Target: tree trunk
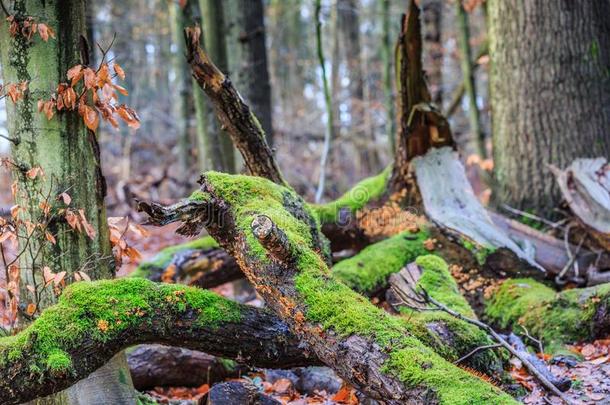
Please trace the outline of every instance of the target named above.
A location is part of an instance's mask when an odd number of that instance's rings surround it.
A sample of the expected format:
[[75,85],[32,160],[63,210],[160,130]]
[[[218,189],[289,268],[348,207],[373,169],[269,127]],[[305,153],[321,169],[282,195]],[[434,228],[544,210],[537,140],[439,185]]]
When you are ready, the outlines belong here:
[[[228,63],[225,36],[227,32],[225,28],[223,5],[222,0],[199,0],[202,17],[203,36],[204,40],[205,48],[213,59],[216,65],[223,71],[228,71]],[[199,134],[205,136],[205,140],[199,144],[205,146],[205,150],[200,152],[201,155],[210,161],[212,169],[229,173],[235,173],[236,169],[235,162],[234,148],[230,138],[225,134],[217,120],[212,113],[212,109],[207,109],[207,115],[205,120],[207,124],[207,129],[205,134]]]
[[336,5],[337,9],[337,23],[340,36],[340,44],[343,44],[343,53],[346,64],[346,70],[349,81],[348,90],[349,99],[347,103],[350,116],[348,131],[355,142],[360,153],[360,169],[367,174],[375,172],[379,169],[379,159],[376,148],[371,148],[371,140],[367,133],[364,120],[365,114],[364,81],[361,59],[360,8],[360,0],[338,0]]
[[191,93],[192,85],[192,80],[190,77],[190,70],[185,59],[185,42],[183,31],[186,24],[185,12],[177,2],[171,2],[169,5],[169,15],[172,45],[173,43],[171,58],[174,75],[172,90],[174,95],[172,104],[178,149],[178,166],[185,185],[188,184],[191,162],[190,156],[191,150],[191,144],[188,124],[190,120],[191,112],[190,106],[192,102],[192,97]]
[[266,33],[264,17],[264,5],[262,0],[234,0],[239,13],[236,19],[238,32],[239,58],[234,68],[242,95],[258,119],[266,136],[267,143],[272,146],[273,140],[271,89],[267,62]]
[[[85,37],[85,5],[83,0],[58,0],[42,2],[34,0],[16,0],[11,11],[17,19],[31,17],[38,21],[43,17],[45,23],[57,32],[57,38],[44,42],[38,38],[29,40],[19,33],[14,37],[10,37],[7,23],[4,18],[0,22],[0,52],[5,83],[29,82],[29,90],[21,101],[8,105],[8,124],[11,137],[20,140],[12,147],[12,158],[20,169],[13,174],[24,194],[16,203],[24,205],[26,218],[35,222],[41,213],[40,203],[45,201],[35,190],[24,171],[40,165],[47,179],[37,179],[44,195],[51,195],[51,204],[60,193],[66,191],[71,197],[70,207],[83,210],[84,216],[96,231],[92,239],[84,232],[73,231],[63,219],[55,221],[49,228],[57,243],[53,246],[35,240],[20,248],[36,254],[24,254],[20,262],[21,272],[21,302],[25,305],[32,296],[26,286],[44,285],[42,266],[50,266],[55,273],[66,271],[65,281],[73,281],[72,273],[83,269],[92,279],[113,278],[115,271],[103,200],[106,194],[106,184],[100,168],[99,146],[95,134],[87,129],[76,112],[61,112],[50,121],[35,107],[39,99],[50,99],[50,93],[60,83],[65,81],[68,68],[83,62],[79,54],[81,37]],[[129,379],[117,380],[119,373],[128,373],[126,367],[122,367],[119,355],[113,364],[72,389],[53,398],[43,399],[42,403],[79,403],[79,396],[75,392],[82,390],[99,392],[99,387],[105,385],[112,386],[97,397],[103,403],[133,400],[133,388]],[[35,300],[38,311],[57,301],[53,288],[45,288]]]
[[424,27],[424,61],[426,68],[426,73],[429,80],[428,84],[433,102],[440,107],[442,106],[443,96],[442,88],[443,46],[442,37],[443,11],[445,2],[441,0],[427,0],[422,2],[422,7]]
[[514,0],[491,0],[488,5],[490,50],[492,65],[490,81],[492,112],[495,177],[497,182],[494,194],[496,200],[523,210],[531,210],[548,215],[560,200],[559,191],[545,165],[552,164],[561,168],[567,167],[575,158],[610,156],[610,81],[607,68],[610,64],[610,2],[606,0],[581,2],[536,0],[525,2]]
[[386,131],[391,147],[391,152],[394,153],[396,145],[396,122],[394,98],[394,91],[392,83],[393,69],[392,70],[393,58],[393,53],[390,32],[391,28],[390,13],[390,6],[391,0],[382,0],[382,46],[383,76],[384,101],[386,112]]
[[469,106],[468,113],[471,136],[471,144],[476,145],[477,152],[482,159],[487,158],[487,152],[485,142],[485,136],[480,125],[479,110],[477,104],[477,96],[475,84],[474,70],[471,62],[472,56],[470,41],[470,31],[468,14],[464,8],[461,0],[458,0],[455,5],[458,24],[458,41],[460,52],[460,59],[462,75],[462,80],[464,85],[465,93],[468,97]]

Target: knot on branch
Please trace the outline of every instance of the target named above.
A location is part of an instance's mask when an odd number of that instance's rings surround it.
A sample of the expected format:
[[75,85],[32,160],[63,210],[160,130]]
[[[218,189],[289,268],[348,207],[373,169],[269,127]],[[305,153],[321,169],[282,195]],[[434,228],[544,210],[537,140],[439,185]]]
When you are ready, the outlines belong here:
[[290,263],[294,261],[290,250],[290,244],[287,235],[282,230],[278,228],[268,216],[264,215],[257,215],[251,223],[252,232],[259,241],[267,250],[271,256],[280,261],[286,263]]

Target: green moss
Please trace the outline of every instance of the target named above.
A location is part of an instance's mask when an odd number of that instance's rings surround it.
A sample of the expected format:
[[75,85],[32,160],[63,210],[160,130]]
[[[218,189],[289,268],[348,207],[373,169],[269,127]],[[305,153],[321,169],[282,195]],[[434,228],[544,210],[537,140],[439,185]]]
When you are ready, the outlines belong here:
[[[446,359],[454,361],[470,352],[477,347],[493,343],[486,333],[477,327],[454,317],[442,311],[415,311],[404,306],[400,312],[406,317],[410,324],[412,332],[425,344],[433,348]],[[446,262],[439,257],[432,255],[425,255],[417,258],[416,262],[422,270],[422,274],[417,283],[415,288],[422,288],[433,298],[454,310],[467,317],[476,318],[472,308],[461,294],[455,281],[449,271]],[[470,357],[466,363],[469,367],[500,375],[502,370],[502,359],[497,356],[496,352],[487,350]],[[444,330],[449,331],[450,336],[438,336],[435,325],[442,325]]]
[[594,332],[595,321],[594,316],[597,309],[604,305],[610,305],[610,285],[602,285],[595,287],[569,290],[559,293],[548,287],[531,279],[512,279],[504,282],[488,303],[485,312],[486,316],[501,327],[506,328],[521,325],[525,326],[531,335],[541,338],[551,352],[558,350],[564,343],[572,343],[591,338]]
[[158,271],[161,269],[165,269],[171,262],[175,254],[183,251],[192,250],[211,249],[219,246],[217,242],[210,236],[205,236],[192,241],[168,247],[161,250],[151,259],[140,264],[135,271],[130,274],[130,277],[148,278],[152,272]]
[[57,304],[45,310],[39,318],[27,329],[15,336],[0,339],[0,362],[5,365],[9,362],[19,361],[25,351],[34,355],[29,361],[41,370],[68,371],[72,365],[69,353],[74,350],[86,339],[92,339],[103,342],[116,337],[129,328],[155,323],[171,322],[179,312],[193,311],[198,315],[195,326],[219,327],[225,322],[236,322],[241,318],[239,305],[210,292],[191,287],[176,285],[157,284],[144,279],[129,278],[117,280],[106,280],[89,283],[75,283],[66,289]]
[[46,364],[48,369],[55,373],[61,374],[66,372],[70,370],[72,366],[72,362],[71,359],[67,353],[61,350],[52,350],[49,354],[47,358]]
[[399,271],[408,263],[415,260],[419,256],[429,252],[424,248],[423,243],[429,236],[427,231],[421,231],[416,234],[405,232],[369,246],[353,257],[337,263],[332,270],[335,276],[351,288],[362,293],[371,294],[381,287],[385,286],[390,275]]
[[[374,306],[366,299],[333,276],[322,259],[312,248],[310,225],[304,221],[290,214],[284,205],[285,193],[292,192],[266,180],[250,177],[211,173],[206,176],[212,192],[229,202],[240,231],[245,235],[249,254],[264,259],[267,253],[254,237],[250,228],[251,220],[257,215],[266,214],[288,236],[298,272],[294,278],[295,289],[305,307],[304,319],[343,336],[354,334],[372,339],[390,357],[384,366],[384,371],[401,379],[407,386],[418,387],[422,381],[431,382],[429,386],[442,403],[465,403],[486,404],[493,400],[511,404],[511,398],[491,385],[455,367],[415,338],[406,319],[392,316]],[[458,384],[449,379],[439,381],[442,375],[453,376],[463,384]],[[411,356],[427,360],[425,366],[411,360]]]
[[477,262],[480,266],[484,265],[488,256],[496,251],[495,247],[486,246],[482,246],[474,243],[471,240],[463,238],[461,245],[472,252]]
[[354,213],[366,206],[368,202],[378,199],[386,192],[388,183],[392,170],[391,164],[379,174],[375,176],[367,178],[358,183],[351,189],[338,199],[326,204],[313,206],[314,211],[316,212],[319,219],[322,223],[332,223],[338,219],[338,215],[341,209],[348,208]]

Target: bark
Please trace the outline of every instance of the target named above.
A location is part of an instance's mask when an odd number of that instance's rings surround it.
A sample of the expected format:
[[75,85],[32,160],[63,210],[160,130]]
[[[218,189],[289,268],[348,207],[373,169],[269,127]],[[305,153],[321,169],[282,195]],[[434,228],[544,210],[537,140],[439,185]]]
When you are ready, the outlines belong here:
[[490,52],[492,67],[490,76],[495,174],[497,185],[493,194],[497,200],[522,210],[529,210],[548,215],[561,199],[558,188],[550,178],[546,163],[565,168],[576,158],[610,156],[610,81],[607,76],[607,67],[610,63],[610,5],[608,1],[586,2],[553,2],[538,0],[528,2],[493,0],[488,5]]
[[127,360],[135,388],[139,391],[147,390],[159,386],[179,386],[198,387],[204,384],[211,384],[222,381],[228,378],[236,378],[247,369],[229,360],[225,360],[202,352],[181,348],[154,344],[150,345],[141,345],[128,351]]
[[443,46],[442,35],[444,2],[440,0],[427,0],[421,3],[423,12],[424,32],[424,48],[425,52],[424,61],[432,100],[439,108],[442,106],[443,96],[442,86],[443,82],[442,74],[443,58]]
[[99,368],[117,353],[129,346],[142,343],[179,344],[184,347],[232,359],[259,367],[272,367],[279,363],[288,366],[316,364],[315,357],[307,355],[308,349],[291,335],[285,323],[267,311],[229,301],[213,293],[190,287],[154,283],[144,279],[123,279],[75,284],[67,288],[57,304],[49,309],[28,328],[16,336],[0,339],[0,360],[3,375],[0,381],[0,401],[4,404],[16,404],[64,389]]
[[[199,0],[202,17],[203,39],[205,46],[213,60],[217,63],[221,71],[228,71],[228,63],[225,36],[227,33],[224,17],[223,4],[221,0]],[[211,167],[215,170],[231,173],[236,173],[234,149],[230,139],[224,133],[224,121],[219,123],[212,113],[210,109],[206,109],[208,114],[205,120],[208,126],[203,135],[207,138],[199,144],[205,144],[205,150],[199,152],[207,159],[211,162]],[[186,51],[190,51],[189,43]],[[187,60],[191,61],[190,56]]]
[[[64,219],[55,220],[49,227],[57,242],[52,248],[43,242],[33,240],[25,249],[29,250],[20,260],[21,274],[21,301],[24,306],[31,295],[26,286],[44,285],[42,266],[50,266],[56,274],[65,270],[67,282],[71,280],[73,272],[84,269],[92,279],[112,278],[115,272],[114,261],[110,245],[106,214],[103,200],[106,194],[106,183],[100,167],[100,151],[96,134],[86,128],[81,117],[75,112],[60,112],[51,121],[37,111],[37,100],[50,98],[50,94],[61,82],[65,82],[68,69],[75,65],[90,63],[88,53],[80,41],[87,36],[85,2],[81,0],[56,0],[43,2],[26,0],[13,1],[11,11],[18,20],[31,16],[35,19],[44,18],[44,22],[56,32],[57,38],[45,42],[36,38],[30,41],[22,35],[10,36],[5,17],[0,20],[0,56],[5,83],[29,82],[29,89],[23,100],[14,105],[7,103],[9,135],[20,141],[12,146],[11,157],[21,169],[14,174],[20,189],[26,193],[28,201],[17,201],[25,207],[24,218],[36,223],[40,213],[41,196],[49,194],[51,206],[56,196],[65,191],[71,196],[71,207],[83,210],[84,215],[96,231],[92,239],[84,232],[73,231]],[[129,379],[120,379],[120,374],[127,372],[119,354],[109,366],[72,389],[52,398],[41,399],[38,403],[77,403],[83,392],[96,392],[102,401],[109,402],[134,400],[133,387]],[[28,181],[25,171],[40,165],[46,175],[46,181],[41,185],[42,191],[39,195]],[[38,311],[56,302],[56,297],[52,288],[45,288],[35,303]],[[105,385],[114,387],[100,392],[100,387]]]
[[219,120],[230,136],[233,142],[242,155],[249,173],[254,176],[265,177],[279,184],[284,184],[279,168],[270,148],[266,142],[264,132],[259,122],[235,89],[228,78],[217,68],[199,46],[199,38],[187,31],[187,55],[193,74],[199,85],[209,97],[213,105]]
[[[139,208],[149,215],[151,224],[162,224],[177,220],[183,222],[178,232],[187,235],[197,234],[203,227],[236,259],[243,271],[270,308],[284,320],[301,341],[306,342],[319,359],[368,396],[390,404],[413,403],[440,403],[452,400],[494,401],[498,403],[512,403],[512,399],[493,387],[445,361],[417,339],[406,321],[396,319],[376,307],[341,283],[330,277],[324,254],[325,247],[318,227],[305,203],[292,191],[261,178],[228,175],[219,173],[208,173],[201,178],[201,191],[188,200],[170,207],[140,203]],[[440,375],[451,383],[443,384],[437,379]]]
[[[391,186],[393,192],[399,193],[406,189],[408,194],[413,194],[415,188],[410,172],[410,160],[417,156],[423,155],[432,147],[453,146],[454,142],[447,121],[431,103],[431,98],[426,85],[422,65],[422,41],[420,19],[420,9],[411,1],[408,14],[403,17],[400,35],[397,42],[395,56],[397,83],[397,121],[400,126],[397,133],[396,148]],[[417,205],[418,201],[407,201],[408,205]]]

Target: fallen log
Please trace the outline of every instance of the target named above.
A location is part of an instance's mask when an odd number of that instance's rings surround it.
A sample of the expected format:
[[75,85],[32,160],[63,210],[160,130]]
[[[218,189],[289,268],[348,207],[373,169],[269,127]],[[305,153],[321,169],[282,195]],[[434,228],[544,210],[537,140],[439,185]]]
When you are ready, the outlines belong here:
[[271,367],[284,363],[285,367],[317,363],[315,356],[309,356],[307,346],[296,340],[284,323],[268,311],[234,303],[208,291],[179,285],[158,284],[139,278],[76,283],[66,288],[57,304],[48,309],[26,329],[17,335],[0,339],[0,404],[18,404],[59,391],[82,379],[107,362],[113,355],[134,344],[147,343],[179,344],[185,347],[260,367]]
[[210,172],[201,177],[201,191],[192,195],[190,199],[170,207],[140,203],[139,208],[150,216],[149,223],[159,225],[174,221],[182,222],[179,233],[192,236],[205,228],[237,261],[243,271],[270,308],[287,322],[292,331],[313,350],[319,359],[368,396],[390,404],[419,403],[467,402],[471,400],[484,402],[511,403],[512,399],[491,385],[448,363],[414,336],[405,320],[397,319],[376,308],[365,299],[331,276],[324,253],[323,239],[312,211],[293,191],[260,178]]
[[552,353],[562,349],[564,345],[604,337],[610,332],[610,284],[605,284],[593,287],[566,290],[559,293],[543,284],[531,279],[515,279],[504,281],[497,291],[493,294],[486,307],[485,314],[490,321],[502,328],[515,328],[518,332],[520,326],[525,327],[530,335],[544,342],[547,352]]
[[478,347],[492,346],[493,342],[486,334],[478,328],[441,311],[429,311],[413,293],[421,289],[429,292],[430,296],[455,311],[469,318],[477,318],[466,299],[460,294],[456,283],[449,272],[446,264],[441,258],[431,255],[421,256],[415,260],[415,266],[405,264],[400,271],[389,276],[392,289],[388,290],[388,300],[414,327],[428,331],[428,336],[421,339],[424,343],[434,348],[438,353],[443,353],[443,357],[455,363],[460,363],[493,377],[499,381],[503,380],[503,358],[490,350],[475,351]]
[[219,358],[202,352],[178,347],[166,346],[155,344],[141,345],[127,351],[127,360],[134,386],[139,391],[144,391],[159,386],[177,386],[198,387],[204,384],[211,384],[222,381],[228,378],[235,378],[248,369],[233,361]]
[[225,283],[243,278],[243,274],[234,259],[222,249],[218,245],[211,237],[207,236],[189,242],[165,248],[160,251],[152,259],[140,264],[130,276],[146,278],[153,281],[160,281],[170,283],[179,283],[197,286],[204,289],[216,287]]

